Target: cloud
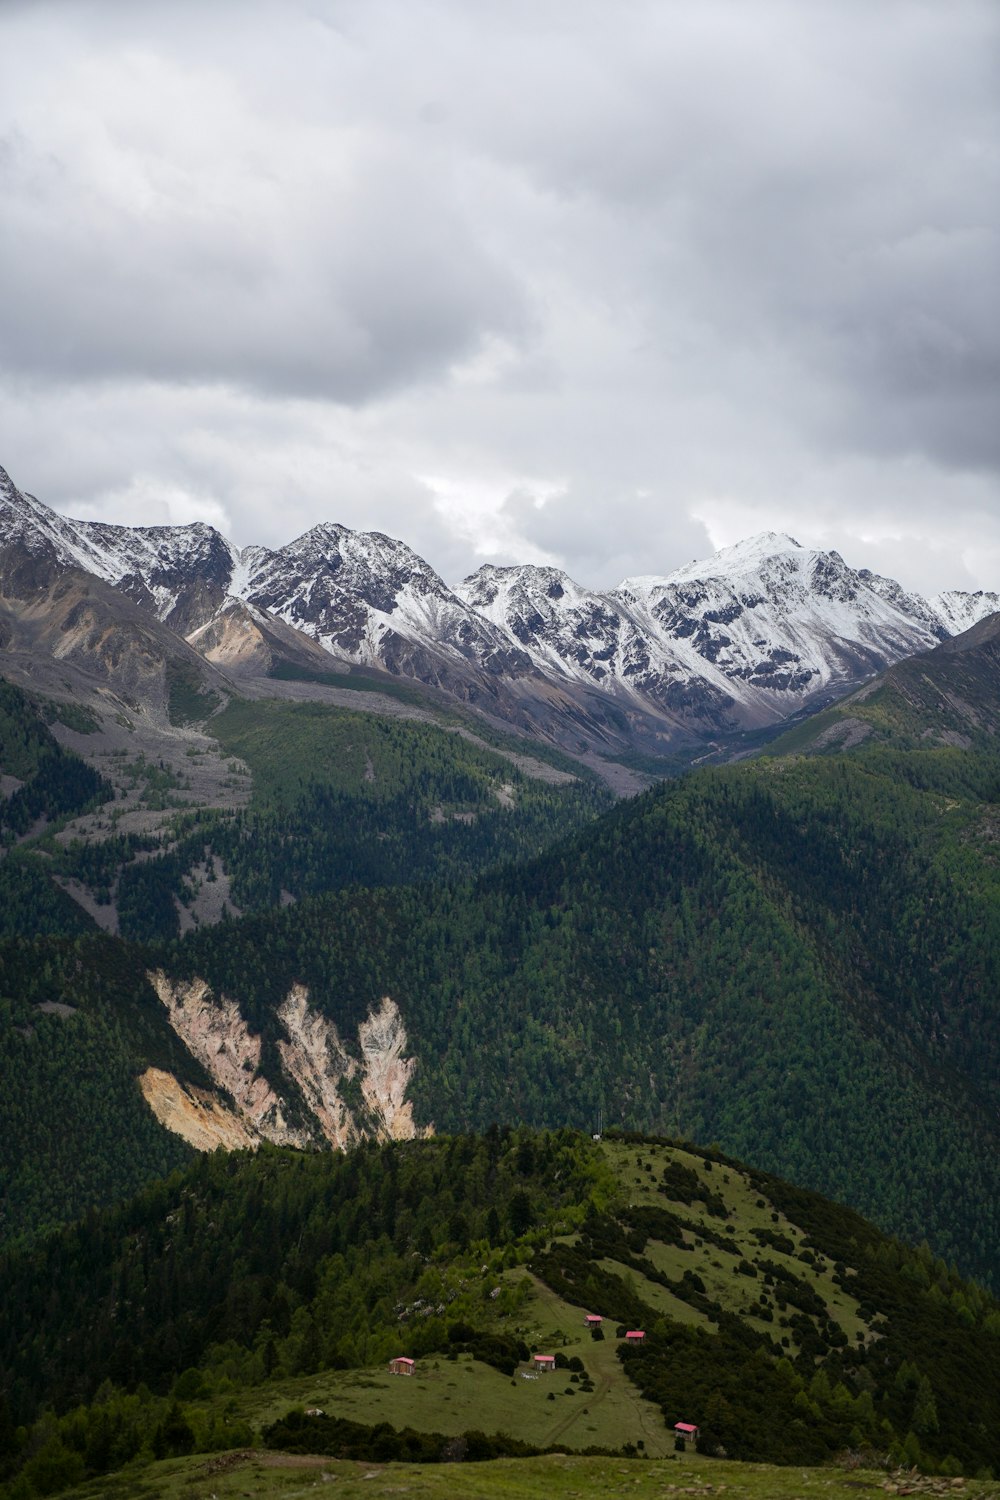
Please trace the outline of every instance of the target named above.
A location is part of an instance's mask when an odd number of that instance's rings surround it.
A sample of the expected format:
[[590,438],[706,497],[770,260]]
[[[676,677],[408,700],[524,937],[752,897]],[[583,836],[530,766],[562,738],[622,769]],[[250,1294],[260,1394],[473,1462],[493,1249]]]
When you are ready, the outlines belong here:
[[493,332],[516,336],[526,322],[522,295],[515,281],[470,229],[457,197],[447,192],[433,156],[377,129],[259,117],[238,83],[214,67],[194,65],[129,46],[108,56],[84,56],[24,106],[28,122],[11,125],[0,148],[5,230],[0,242],[0,360],[10,373],[51,380],[146,379],[226,383],[263,392],[358,403],[403,384],[436,377]]
[[554,560],[592,586],[675,566],[710,546],[762,528],[785,529],[920,586],[995,585],[1000,545],[1000,92],[996,78],[1000,16],[994,4],[772,0],[515,0],[497,7],[452,0],[251,0],[136,8],[114,0],[37,0],[0,11],[0,461],[44,500],[115,519],[220,517],[238,541],[278,542],[324,518],[401,534],[453,581],[486,558]]

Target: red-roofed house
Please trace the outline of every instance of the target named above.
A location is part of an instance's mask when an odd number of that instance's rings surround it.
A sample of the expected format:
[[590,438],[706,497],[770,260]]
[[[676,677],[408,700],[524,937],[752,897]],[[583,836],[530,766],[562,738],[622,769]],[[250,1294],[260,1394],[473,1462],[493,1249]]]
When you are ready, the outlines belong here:
[[645,1332],[641,1330],[627,1330],[625,1337],[627,1343],[638,1344],[643,1342],[645,1337]]
[[415,1362],[412,1358],[398,1356],[389,1361],[389,1374],[411,1376],[414,1372]]
[[602,1316],[590,1314],[585,1316],[584,1323],[586,1327],[591,1329],[600,1327],[602,1324]]
[[682,1422],[678,1422],[674,1424],[674,1430],[677,1436],[685,1439],[696,1440],[700,1430],[698,1426],[690,1423]]
[[547,1372],[555,1369],[555,1355],[535,1354],[533,1360],[536,1369],[541,1372]]

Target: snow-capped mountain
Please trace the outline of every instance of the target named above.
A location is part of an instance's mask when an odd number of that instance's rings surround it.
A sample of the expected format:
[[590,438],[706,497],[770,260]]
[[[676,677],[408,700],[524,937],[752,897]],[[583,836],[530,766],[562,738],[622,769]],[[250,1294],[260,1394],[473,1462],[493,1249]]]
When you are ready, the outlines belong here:
[[782,718],[828,690],[867,677],[889,663],[929,647],[997,607],[996,596],[947,594],[948,610],[903,590],[897,582],[848,567],[838,553],[811,551],[784,534],[764,533],[664,576],[630,577],[606,594],[582,590],[557,569],[533,567],[482,567],[459,587],[462,596],[527,650],[537,670],[721,725],[763,723]]
[[0,524],[5,552],[22,569],[30,562],[29,581],[41,583],[42,573],[76,566],[105,580],[180,634],[195,640],[219,640],[210,628],[222,611],[231,642],[234,598],[287,623],[343,662],[379,667],[458,691],[469,669],[488,678],[515,677],[531,671],[530,661],[503,632],[475,614],[414,551],[403,543],[376,532],[356,532],[336,524],[321,524],[277,551],[251,545],[241,552],[215,529],[203,523],[173,527],[127,527],[71,520],[18,490],[0,468]]
[[632,578],[619,585],[612,597],[628,606],[648,635],[662,641],[683,675],[700,675],[756,714],[785,703],[786,714],[832,686],[867,677],[890,662],[936,644],[948,632],[931,607],[893,581],[850,569],[838,553],[808,550],[786,535],[766,533],[724,549],[705,562],[694,562],[663,578]]
[[585,589],[554,567],[485,565],[454,590],[407,545],[382,534],[322,523],[277,551],[251,545],[240,551],[211,526],[133,528],[70,520],[18,490],[0,469],[0,589],[23,597],[69,567],[97,575],[230,671],[267,673],[276,659],[363,665],[421,680],[566,744],[597,745],[637,736],[658,743],[772,724],[952,635],[1000,609],[1000,594],[948,592],[927,601],[890,579],[848,566],[838,553],[803,548],[790,536],[764,533],[664,576],[631,577],[606,593]]
[[529,659],[506,634],[471,609],[424,560],[403,543],[376,532],[354,532],[343,525],[320,524],[276,552],[255,546],[244,549],[229,590],[306,634],[343,661],[378,667],[451,687],[470,667],[491,677],[520,677],[531,670]]
[[9,565],[27,567],[37,583],[66,567],[77,567],[106,581],[182,635],[208,621],[225,598],[238,553],[216,529],[203,523],[173,527],[128,527],[72,520],[50,509],[34,497],[18,490],[0,467],[0,537]]
[[989,591],[963,592],[959,591],[946,591],[932,597],[929,603],[945,627],[949,635],[961,634],[986,617],[1000,611],[1000,593]]

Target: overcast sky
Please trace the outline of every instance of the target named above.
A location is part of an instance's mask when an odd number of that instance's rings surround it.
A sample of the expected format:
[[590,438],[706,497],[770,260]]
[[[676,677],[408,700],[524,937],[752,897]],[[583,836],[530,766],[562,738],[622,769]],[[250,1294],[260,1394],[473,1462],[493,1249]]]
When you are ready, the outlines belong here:
[[0,9],[0,461],[19,485],[68,514],[138,524],[210,520],[239,543],[281,544],[322,519],[386,531],[411,543],[452,583],[484,561],[554,561],[588,586],[610,586],[630,572],[663,572],[758,530],[782,530],[922,589],[1000,586],[1000,10],[997,0],[174,0],[161,6],[125,0],[5,0]]

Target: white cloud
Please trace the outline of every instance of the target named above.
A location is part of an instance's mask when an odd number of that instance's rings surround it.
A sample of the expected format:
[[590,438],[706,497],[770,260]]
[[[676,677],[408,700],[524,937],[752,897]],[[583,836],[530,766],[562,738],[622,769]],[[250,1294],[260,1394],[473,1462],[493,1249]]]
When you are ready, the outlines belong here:
[[117,520],[216,518],[239,541],[280,542],[324,517],[395,532],[454,580],[488,556],[558,561],[587,584],[612,585],[624,572],[666,570],[717,542],[760,528],[784,529],[921,587],[1000,584],[1000,424],[1000,91],[995,74],[1000,12],[984,0],[942,5],[785,0],[515,0],[496,8],[446,0],[251,0],[136,7],[113,0],[37,0],[0,11],[0,459],[18,482],[61,507]]

